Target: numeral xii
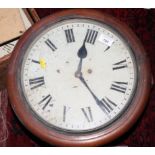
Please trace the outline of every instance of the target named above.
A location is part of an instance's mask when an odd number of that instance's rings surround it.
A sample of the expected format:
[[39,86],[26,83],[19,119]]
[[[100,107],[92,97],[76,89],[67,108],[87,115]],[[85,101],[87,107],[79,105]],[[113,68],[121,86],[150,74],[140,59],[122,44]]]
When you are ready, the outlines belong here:
[[98,32],[94,30],[88,29],[85,37],[85,42],[92,44],[94,44],[96,40],[98,33]]

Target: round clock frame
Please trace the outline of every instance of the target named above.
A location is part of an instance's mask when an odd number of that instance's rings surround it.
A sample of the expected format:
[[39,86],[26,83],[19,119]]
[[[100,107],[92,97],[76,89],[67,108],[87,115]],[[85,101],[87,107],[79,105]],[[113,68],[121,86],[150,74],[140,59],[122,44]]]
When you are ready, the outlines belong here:
[[[12,107],[19,119],[33,134],[37,136],[41,139],[53,145],[64,146],[97,146],[101,145],[106,144],[116,139],[130,129],[140,116],[144,109],[146,105],[150,90],[151,84],[151,74],[149,61],[146,53],[142,45],[139,40],[130,28],[129,28],[123,23],[119,21],[115,18],[101,12],[90,9],[73,9],[69,10],[66,10],[56,13],[45,18],[40,21],[32,26],[21,38],[17,44],[11,57],[7,78],[7,88]],[[56,23],[60,21],[74,18],[85,18],[90,19],[106,24],[110,26],[117,31],[126,39],[134,54],[136,59],[138,76],[137,85],[136,91],[132,100],[130,104],[124,113],[115,121],[110,125],[102,129],[92,132],[78,134],[68,133],[47,127],[38,119],[34,115],[27,104],[26,104],[21,92],[18,82],[17,75],[19,71],[19,63],[21,60],[24,53],[24,47],[26,46],[27,42],[31,42],[39,33],[39,31],[45,29],[47,25]]]

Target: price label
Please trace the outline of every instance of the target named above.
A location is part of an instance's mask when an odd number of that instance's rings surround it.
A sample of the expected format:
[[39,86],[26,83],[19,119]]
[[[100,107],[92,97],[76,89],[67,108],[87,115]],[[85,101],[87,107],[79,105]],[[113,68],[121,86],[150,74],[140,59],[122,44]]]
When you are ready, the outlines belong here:
[[105,44],[110,47],[114,41],[113,39],[108,36],[104,34],[101,34],[99,37],[98,41],[99,41],[104,44]]

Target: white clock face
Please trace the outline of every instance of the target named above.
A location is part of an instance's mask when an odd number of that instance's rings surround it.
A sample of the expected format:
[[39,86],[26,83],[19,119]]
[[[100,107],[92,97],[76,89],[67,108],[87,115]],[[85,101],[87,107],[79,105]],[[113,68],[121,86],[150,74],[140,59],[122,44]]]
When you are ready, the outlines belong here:
[[131,102],[136,86],[136,79],[137,79],[135,58],[131,50],[120,35],[107,26],[91,20],[81,19],[74,19],[70,20],[64,21],[58,23],[44,31],[33,41],[27,50],[22,62],[21,81],[23,92],[28,103],[38,117],[49,125],[64,130],[74,132],[83,132],[97,129],[109,124],[116,119]]

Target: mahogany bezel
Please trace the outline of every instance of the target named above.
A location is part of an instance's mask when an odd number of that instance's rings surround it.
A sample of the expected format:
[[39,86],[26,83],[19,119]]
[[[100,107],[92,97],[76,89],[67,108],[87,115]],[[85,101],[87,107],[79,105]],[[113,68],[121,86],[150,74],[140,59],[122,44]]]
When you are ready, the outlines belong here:
[[[15,48],[11,57],[7,77],[7,88],[12,107],[19,119],[32,133],[40,138],[45,141],[53,145],[64,146],[96,146],[106,144],[112,141],[120,136],[130,129],[137,120],[143,111],[146,105],[150,90],[151,84],[151,74],[149,61],[146,53],[142,45],[139,40],[130,28],[129,28],[123,23],[119,21],[115,18],[101,12],[90,9],[72,9],[70,10],[66,10],[56,13],[45,18],[40,21],[32,26],[20,39]],[[116,120],[113,124],[103,130],[99,130],[95,132],[89,132],[86,134],[63,134],[66,132],[60,132],[54,129],[50,128],[46,126],[38,119],[34,116],[32,112],[24,101],[20,91],[19,84],[17,77],[19,70],[20,61],[24,51],[23,49],[26,43],[32,41],[32,40],[37,32],[46,27],[49,23],[53,23],[53,24],[62,20],[66,20],[71,18],[86,18],[95,20],[106,24],[111,26],[121,34],[127,40],[129,45],[132,49],[134,53],[137,64],[138,80],[137,84],[137,88],[131,103],[127,110],[123,114],[120,118]]]

